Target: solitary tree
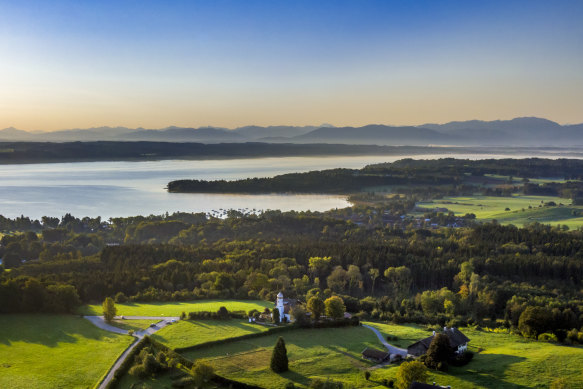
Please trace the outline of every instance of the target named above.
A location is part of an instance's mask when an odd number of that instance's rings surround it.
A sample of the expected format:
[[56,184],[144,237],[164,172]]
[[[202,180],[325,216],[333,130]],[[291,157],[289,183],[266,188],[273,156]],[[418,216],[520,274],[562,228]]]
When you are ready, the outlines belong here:
[[408,389],[414,381],[421,383],[425,383],[427,379],[427,369],[421,362],[417,361],[413,361],[409,362],[405,362],[401,364],[397,372],[396,379],[397,377],[397,389]]
[[104,301],[102,305],[104,318],[107,322],[111,322],[116,315],[117,314],[117,310],[113,299],[109,297],[107,297]]
[[374,291],[376,279],[378,278],[380,274],[379,269],[375,268],[371,268],[370,270],[369,268],[369,274],[371,278],[372,282],[371,291],[371,295],[374,296]]
[[325,311],[327,316],[337,319],[342,318],[346,309],[344,302],[340,297],[336,296],[332,296],[325,301]]
[[313,296],[308,300],[307,307],[308,311],[311,312],[312,316],[314,320],[318,320],[320,317],[325,311],[325,305],[323,301],[318,297],[317,296]]
[[281,337],[279,337],[275,346],[272,354],[270,366],[271,370],[277,373],[281,373],[288,370],[288,364],[287,351],[285,345],[284,339]]

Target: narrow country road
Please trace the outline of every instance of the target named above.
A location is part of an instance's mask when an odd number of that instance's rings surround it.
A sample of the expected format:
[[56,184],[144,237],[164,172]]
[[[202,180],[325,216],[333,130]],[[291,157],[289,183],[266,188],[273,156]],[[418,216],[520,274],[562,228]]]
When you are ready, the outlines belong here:
[[375,333],[380,341],[388,350],[390,354],[394,354],[399,355],[406,359],[407,356],[407,350],[390,345],[392,344],[387,343],[385,339],[381,333],[375,328],[371,326],[363,324],[362,326],[371,330]]
[[[128,347],[112,366],[103,380],[99,384],[98,389],[104,389],[114,376],[115,373],[131,352],[137,345],[140,339],[147,335],[150,335],[170,324],[172,320],[179,321],[180,317],[165,317],[143,316],[125,316],[123,320],[152,320],[155,325],[140,331],[136,331],[133,336],[136,338],[132,344]],[[119,328],[109,324],[105,321],[103,316],[84,316],[84,318],[88,320],[96,326],[107,331],[119,334],[128,334],[128,331]],[[121,316],[116,316],[115,319],[121,319]]]

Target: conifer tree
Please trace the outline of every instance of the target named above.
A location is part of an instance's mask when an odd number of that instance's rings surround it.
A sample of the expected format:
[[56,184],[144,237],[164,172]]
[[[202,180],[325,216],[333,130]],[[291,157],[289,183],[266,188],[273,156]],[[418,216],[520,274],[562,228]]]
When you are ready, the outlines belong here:
[[270,363],[271,370],[277,373],[281,373],[288,370],[288,364],[287,351],[285,345],[284,339],[281,337],[279,337],[273,351],[271,359],[271,365]]

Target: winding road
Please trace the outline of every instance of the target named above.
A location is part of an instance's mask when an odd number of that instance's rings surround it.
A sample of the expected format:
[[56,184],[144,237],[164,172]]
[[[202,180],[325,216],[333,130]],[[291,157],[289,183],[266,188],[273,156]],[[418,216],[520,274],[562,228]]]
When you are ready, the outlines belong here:
[[407,356],[407,350],[405,349],[399,348],[387,343],[383,335],[377,329],[373,327],[368,325],[362,324],[362,326],[371,330],[375,333],[382,344],[386,347],[390,354],[394,354],[399,355],[404,358],[408,357]]
[[[157,331],[172,323],[172,320],[179,321],[180,317],[166,317],[144,316],[124,316],[124,320],[151,320],[155,325],[147,328],[143,330],[134,332],[133,336],[136,338],[132,344],[124,351],[112,366],[105,377],[98,385],[98,389],[104,389],[114,376],[115,373],[131,352],[137,345],[140,339],[147,335],[151,335]],[[128,334],[128,331],[109,324],[105,321],[103,316],[84,316],[84,318],[88,320],[96,326],[107,331],[119,334]],[[121,319],[121,316],[116,316],[115,319]]]

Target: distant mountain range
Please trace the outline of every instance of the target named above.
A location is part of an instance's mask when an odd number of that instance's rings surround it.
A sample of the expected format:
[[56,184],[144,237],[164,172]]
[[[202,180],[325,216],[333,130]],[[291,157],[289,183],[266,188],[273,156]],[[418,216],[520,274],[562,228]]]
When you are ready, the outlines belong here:
[[137,141],[219,143],[235,143],[252,142],[308,144],[315,143],[345,144],[396,145],[413,145],[417,146],[436,145],[499,146],[583,146],[583,124],[569,125],[562,125],[549,120],[532,117],[525,117],[510,120],[484,121],[475,120],[442,124],[425,124],[418,126],[404,126],[368,125],[361,127],[334,127],[329,125],[300,127],[294,126],[248,126],[232,129],[209,127],[194,128],[172,127],[160,129],[152,129],[117,127],[103,127],[84,129],[74,129],[49,132],[29,132],[11,128],[0,130],[0,141],[70,142],[75,141]]

